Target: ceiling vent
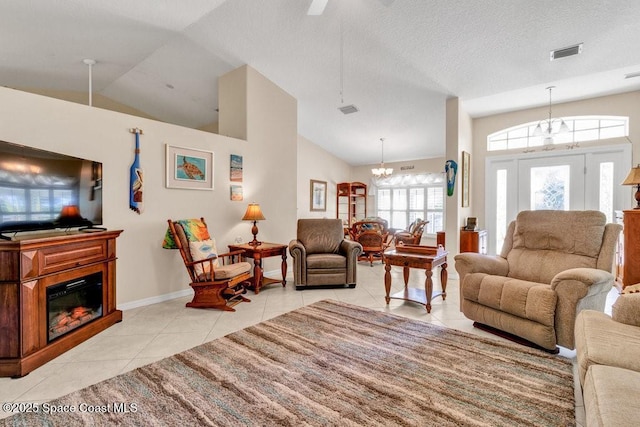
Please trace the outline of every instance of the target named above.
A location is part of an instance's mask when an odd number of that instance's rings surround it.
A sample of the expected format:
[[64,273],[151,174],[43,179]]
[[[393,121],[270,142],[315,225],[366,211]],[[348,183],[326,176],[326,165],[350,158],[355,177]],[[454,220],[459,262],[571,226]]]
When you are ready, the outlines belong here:
[[360,110],[354,105],[346,105],[348,106],[343,106],[338,108],[344,115],[354,113]]
[[576,45],[567,47],[560,49],[554,50],[550,52],[550,59],[551,61],[562,58],[579,54],[581,54],[583,50],[583,43],[581,43]]

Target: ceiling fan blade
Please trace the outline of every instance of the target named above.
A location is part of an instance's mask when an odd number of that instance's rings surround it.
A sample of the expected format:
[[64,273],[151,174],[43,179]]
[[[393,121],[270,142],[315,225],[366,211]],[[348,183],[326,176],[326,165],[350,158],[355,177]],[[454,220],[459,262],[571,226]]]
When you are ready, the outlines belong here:
[[312,0],[312,2],[308,10],[307,15],[317,16],[322,14],[327,4],[328,0]]

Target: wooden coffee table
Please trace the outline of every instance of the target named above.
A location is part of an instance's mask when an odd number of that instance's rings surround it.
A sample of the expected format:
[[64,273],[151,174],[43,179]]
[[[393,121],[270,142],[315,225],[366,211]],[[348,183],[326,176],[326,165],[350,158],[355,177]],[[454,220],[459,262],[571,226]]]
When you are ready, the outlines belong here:
[[[429,314],[431,310],[431,302],[434,297],[441,296],[445,301],[448,275],[447,270],[447,258],[448,252],[441,246],[436,247],[413,245],[400,245],[394,249],[384,251],[386,303],[389,304],[391,298],[417,302],[425,305],[426,310]],[[390,296],[391,284],[391,266],[403,266],[405,289]],[[408,287],[408,283],[410,268],[419,268],[425,270],[426,277],[424,289],[413,288]],[[441,266],[440,280],[441,279],[442,292],[434,293],[432,277],[433,273],[432,268]]]
[[[283,244],[262,242],[260,245],[254,246],[247,243],[243,244],[228,245],[229,251],[243,250],[242,258],[252,258],[254,261],[254,268],[251,287],[257,295],[261,288],[273,283],[282,283],[283,287],[286,286],[287,258],[286,252],[288,246]],[[279,255],[282,257],[281,269],[282,273],[282,280],[268,278],[263,276],[262,259]]]

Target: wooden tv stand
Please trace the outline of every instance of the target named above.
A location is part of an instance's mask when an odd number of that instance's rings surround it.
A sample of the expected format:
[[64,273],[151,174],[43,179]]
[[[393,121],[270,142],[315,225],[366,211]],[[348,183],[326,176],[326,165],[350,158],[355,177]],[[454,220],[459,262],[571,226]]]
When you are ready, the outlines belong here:
[[[114,324],[122,320],[122,311],[116,309],[116,239],[123,230],[84,233],[80,232],[54,233],[21,237],[11,241],[0,241],[0,339],[0,377],[21,377]],[[49,340],[47,310],[46,288],[50,286],[98,272],[102,274],[102,316],[53,340]]]

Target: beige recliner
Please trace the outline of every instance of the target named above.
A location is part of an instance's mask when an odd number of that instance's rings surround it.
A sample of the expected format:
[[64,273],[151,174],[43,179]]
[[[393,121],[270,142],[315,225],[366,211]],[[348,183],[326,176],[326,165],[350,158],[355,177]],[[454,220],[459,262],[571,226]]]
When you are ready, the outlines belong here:
[[358,243],[344,238],[344,228],[340,219],[299,219],[297,225],[297,239],[291,241],[289,245],[289,251],[293,259],[294,284],[298,290],[309,286],[328,285],[348,285],[355,288],[356,282],[357,257],[362,253],[362,246]]
[[460,276],[461,309],[465,316],[481,326],[486,325],[532,342],[547,350],[557,351],[556,345],[574,349],[574,326],[577,313],[584,309],[603,311],[607,294],[612,287],[615,278],[611,275],[616,242],[621,226],[617,224],[606,224],[606,215],[597,211],[523,211],[510,223],[500,256],[490,256],[473,253],[464,253],[455,256],[455,267]]

